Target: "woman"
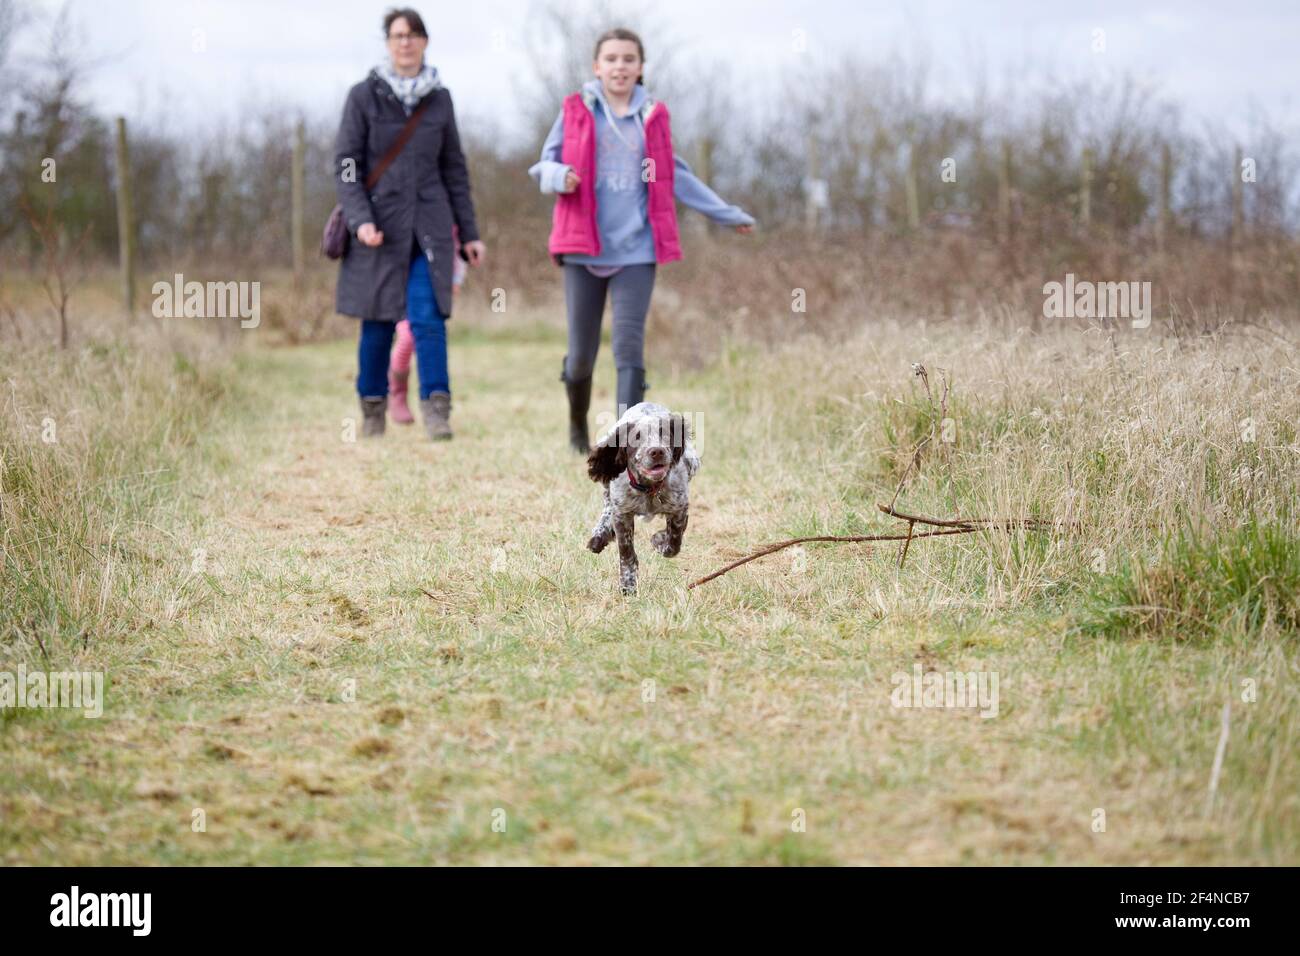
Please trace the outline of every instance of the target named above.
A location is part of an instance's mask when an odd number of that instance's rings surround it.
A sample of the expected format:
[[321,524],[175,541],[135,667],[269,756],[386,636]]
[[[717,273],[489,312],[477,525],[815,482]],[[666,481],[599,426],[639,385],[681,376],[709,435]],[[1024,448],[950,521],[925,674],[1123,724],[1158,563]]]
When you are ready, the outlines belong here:
[[[421,16],[411,8],[392,10],[383,18],[389,57],[349,91],[336,141],[337,195],[354,238],[342,260],[336,296],[336,311],[361,319],[357,387],[363,418],[363,436],[383,435],[387,405],[389,356],[397,322],[409,318],[418,363],[420,405],[429,439],[450,440],[450,389],[445,322],[452,308],[453,256],[457,254],[452,225],[458,229],[460,253],[473,267],[481,264],[486,253],[475,223],[468,173],[449,92],[441,86],[436,69],[423,62],[428,36]],[[415,110],[423,110],[412,135],[369,193],[364,185],[367,175],[394,143]]]

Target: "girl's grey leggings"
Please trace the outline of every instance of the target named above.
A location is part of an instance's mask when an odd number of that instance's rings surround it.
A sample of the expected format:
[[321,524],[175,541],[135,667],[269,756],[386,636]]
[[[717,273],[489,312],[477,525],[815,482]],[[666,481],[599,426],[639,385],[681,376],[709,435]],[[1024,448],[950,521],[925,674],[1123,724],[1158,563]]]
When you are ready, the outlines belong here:
[[592,375],[600,341],[600,332],[607,291],[612,299],[612,344],[616,369],[631,368],[644,369],[644,330],[655,279],[655,264],[624,265],[615,275],[604,278],[593,275],[583,264],[564,264],[565,285],[568,319],[568,350],[564,371],[569,381],[580,381]]

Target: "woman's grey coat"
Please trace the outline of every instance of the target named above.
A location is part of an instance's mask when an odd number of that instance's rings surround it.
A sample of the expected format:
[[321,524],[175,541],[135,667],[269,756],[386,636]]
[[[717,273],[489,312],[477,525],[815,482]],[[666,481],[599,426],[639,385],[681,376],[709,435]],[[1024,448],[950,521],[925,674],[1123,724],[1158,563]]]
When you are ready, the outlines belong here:
[[[453,224],[458,227],[460,243],[478,240],[467,166],[461,147],[450,93],[443,87],[434,88],[416,107],[432,100],[410,140],[368,195],[365,188],[366,176],[396,139],[408,117],[390,86],[373,69],[366,79],[349,90],[336,140],[335,172],[337,194],[351,234],[348,251],[342,260],[336,292],[336,311],[349,316],[397,322],[404,318],[407,282],[413,236],[430,262],[434,291],[440,313],[449,317],[452,308]],[[382,246],[366,247],[356,237],[357,227],[371,221],[384,235]]]

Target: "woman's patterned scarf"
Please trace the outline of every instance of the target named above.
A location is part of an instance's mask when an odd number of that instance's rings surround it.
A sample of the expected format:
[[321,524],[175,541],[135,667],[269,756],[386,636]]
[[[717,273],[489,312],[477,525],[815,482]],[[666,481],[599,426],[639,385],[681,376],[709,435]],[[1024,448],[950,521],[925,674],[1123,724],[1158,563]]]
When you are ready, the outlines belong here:
[[416,76],[404,77],[397,73],[390,61],[385,61],[375,67],[374,72],[381,78],[387,82],[402,103],[406,114],[410,115],[416,104],[427,95],[441,85],[437,68],[424,63]]

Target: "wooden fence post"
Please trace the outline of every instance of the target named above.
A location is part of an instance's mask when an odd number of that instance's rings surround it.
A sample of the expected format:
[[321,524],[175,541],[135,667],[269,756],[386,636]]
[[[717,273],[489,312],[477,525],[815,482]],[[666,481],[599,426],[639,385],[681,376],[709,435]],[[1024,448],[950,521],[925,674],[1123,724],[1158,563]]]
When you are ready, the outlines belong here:
[[701,140],[699,150],[699,178],[706,183],[712,182],[713,174],[713,163],[714,143],[712,137],[706,136]]
[[1162,254],[1166,249],[1170,237],[1171,221],[1172,159],[1170,146],[1166,142],[1162,147],[1160,178],[1159,201],[1157,228],[1157,251]]
[[907,218],[909,231],[916,231],[920,224],[918,187],[916,169],[915,147],[909,143],[907,163],[904,172],[904,185],[907,208]]
[[118,116],[116,120],[116,190],[119,254],[124,306],[127,318],[134,316],[134,272],[135,246],[130,181],[130,163],[125,118]]
[[1234,151],[1234,163],[1232,179],[1232,234],[1231,238],[1233,247],[1239,247],[1244,239],[1245,231],[1244,202],[1244,190],[1242,176],[1242,163],[1243,159],[1241,147],[1237,146]]
[[[704,183],[713,183],[713,164],[714,142],[711,136],[705,136],[700,140],[698,156],[698,164],[697,175]],[[697,230],[702,238],[707,238],[710,234],[708,221],[703,216],[695,216],[690,219],[696,223]]]
[[1009,139],[1002,142],[1001,157],[998,169],[998,228],[1000,241],[1005,242],[1011,237],[1011,176],[1012,148]]
[[1082,156],[1082,172],[1080,192],[1080,220],[1085,227],[1089,226],[1092,220],[1091,197],[1094,169],[1094,154],[1092,148],[1084,148]]
[[305,156],[305,132],[304,123],[300,118],[295,127],[292,164],[292,213],[291,220],[294,288],[302,287],[305,258],[304,234],[303,236],[305,191],[304,180]]

